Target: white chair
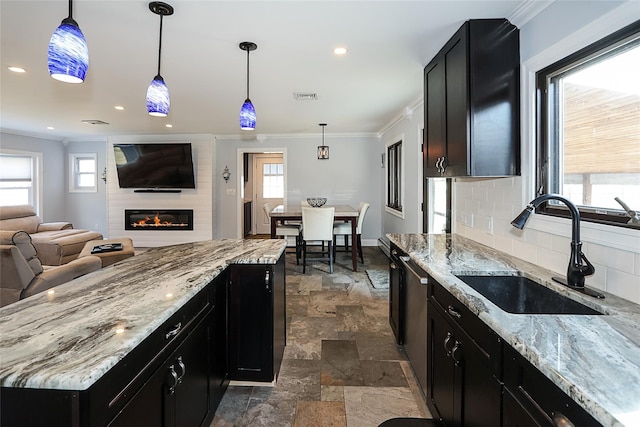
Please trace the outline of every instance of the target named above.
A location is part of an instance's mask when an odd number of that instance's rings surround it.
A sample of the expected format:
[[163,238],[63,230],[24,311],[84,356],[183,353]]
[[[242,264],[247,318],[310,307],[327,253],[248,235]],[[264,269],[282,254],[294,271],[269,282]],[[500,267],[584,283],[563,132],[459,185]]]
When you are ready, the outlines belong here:
[[[321,208],[306,207],[302,206],[302,222],[303,226],[302,233],[302,246],[303,268],[303,273],[306,273],[307,252],[307,242],[312,241],[322,241],[322,251],[311,253],[320,254],[320,257],[309,258],[313,261],[329,261],[330,273],[333,273],[333,266],[334,254],[332,246],[333,234],[333,227],[335,207]],[[324,250],[324,242],[328,243],[327,251]]]
[[[295,237],[295,246],[296,262],[298,265],[301,252],[302,224],[284,224],[282,225],[277,225],[276,228],[275,235],[282,238],[287,239],[287,237]],[[264,211],[269,221],[271,220],[271,213],[273,209],[272,204],[267,202],[263,206]]]
[[[350,222],[335,222],[333,230],[333,238],[334,252],[336,247],[336,236],[343,236],[345,251],[347,251],[349,247],[349,236],[351,236],[352,231]],[[362,201],[359,206],[359,213],[356,227],[357,241],[357,249],[362,263],[364,263],[362,248],[361,237],[362,227],[365,216],[370,204]]]

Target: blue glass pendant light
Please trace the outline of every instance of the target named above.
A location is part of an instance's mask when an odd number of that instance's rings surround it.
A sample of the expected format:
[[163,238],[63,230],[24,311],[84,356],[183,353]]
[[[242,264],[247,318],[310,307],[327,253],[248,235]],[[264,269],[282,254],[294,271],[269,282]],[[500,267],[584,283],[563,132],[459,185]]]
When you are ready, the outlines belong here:
[[247,96],[241,108],[239,122],[242,130],[255,130],[256,122],[256,114],[255,109],[249,97],[249,52],[257,49],[257,45],[252,42],[241,42],[239,48],[247,52]]
[[69,0],[69,16],[63,20],[52,36],[48,48],[48,66],[51,77],[57,80],[69,83],[83,83],[89,64],[88,47],[85,38],[77,23],[72,17],[72,0]]
[[169,91],[160,73],[161,63],[162,33],[163,16],[167,16],[172,15],[174,11],[173,7],[168,4],[161,2],[151,2],[148,7],[152,12],[160,16],[159,50],[158,57],[158,71],[148,88],[146,98],[147,108],[149,115],[160,117],[166,117],[169,111],[170,103]]

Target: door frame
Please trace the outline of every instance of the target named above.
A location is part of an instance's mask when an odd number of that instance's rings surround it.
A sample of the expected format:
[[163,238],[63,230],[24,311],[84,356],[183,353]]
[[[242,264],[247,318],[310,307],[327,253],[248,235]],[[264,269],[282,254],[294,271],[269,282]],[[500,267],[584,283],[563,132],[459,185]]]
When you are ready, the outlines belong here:
[[[252,154],[282,154],[284,173],[284,193],[283,202],[286,206],[287,202],[288,161],[287,149],[283,147],[282,148],[276,147],[267,149],[261,148],[242,147],[237,149],[236,162],[236,171],[243,171],[243,158],[245,153]],[[237,173],[235,181],[236,195],[238,218],[236,222],[236,234],[238,239],[243,239],[243,221],[240,221],[241,217],[243,214],[243,205],[242,190],[244,183],[242,173]],[[257,207],[254,202],[252,205],[252,217],[255,218]],[[254,199],[252,195],[252,201]]]

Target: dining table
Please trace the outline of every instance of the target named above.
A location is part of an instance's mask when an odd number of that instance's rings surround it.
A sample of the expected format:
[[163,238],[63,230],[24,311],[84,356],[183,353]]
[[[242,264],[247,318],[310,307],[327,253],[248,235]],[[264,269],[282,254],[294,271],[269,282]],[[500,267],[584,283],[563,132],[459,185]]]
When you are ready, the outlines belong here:
[[[351,223],[351,251],[353,271],[357,271],[358,258],[357,243],[357,235],[356,230],[359,213],[358,209],[348,205],[325,205],[324,207],[331,207],[335,208],[334,215],[334,220],[341,221],[345,221]],[[276,238],[276,228],[279,223],[281,224],[287,221],[302,221],[302,205],[278,205],[272,210],[270,215],[271,235],[271,239]]]

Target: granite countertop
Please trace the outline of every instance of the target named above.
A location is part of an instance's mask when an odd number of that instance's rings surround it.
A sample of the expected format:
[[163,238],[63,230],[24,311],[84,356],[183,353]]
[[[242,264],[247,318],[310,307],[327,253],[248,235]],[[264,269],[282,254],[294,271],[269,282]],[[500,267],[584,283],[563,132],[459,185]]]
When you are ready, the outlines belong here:
[[[15,387],[72,390],[86,390],[225,269],[228,264],[275,264],[285,249],[285,240],[214,240],[151,249],[128,259],[54,288],[52,294],[44,292],[0,309],[0,386]],[[116,334],[117,329],[125,331]]]
[[[463,303],[507,342],[605,426],[640,426],[640,306],[610,294],[602,301],[580,294],[552,281],[551,276],[557,274],[463,237],[455,235],[387,234],[388,238],[407,254],[430,275]],[[510,314],[502,310],[457,278],[453,274],[476,274],[481,275],[512,274],[516,272],[521,274],[601,312],[606,315],[536,315]]]

